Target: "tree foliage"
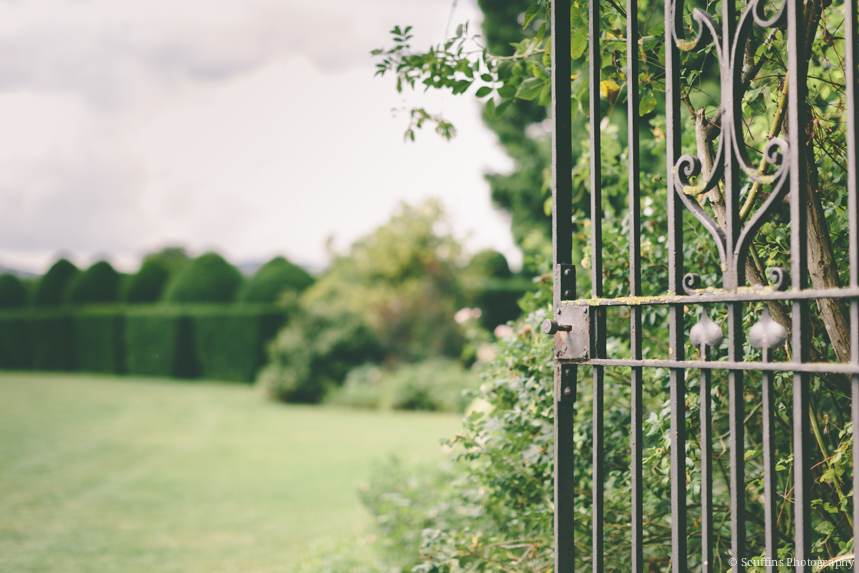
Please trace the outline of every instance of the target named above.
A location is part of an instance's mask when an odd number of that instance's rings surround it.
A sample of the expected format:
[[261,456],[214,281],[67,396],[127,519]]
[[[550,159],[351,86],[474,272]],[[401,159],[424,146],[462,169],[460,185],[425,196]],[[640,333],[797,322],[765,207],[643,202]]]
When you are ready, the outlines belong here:
[[303,301],[305,305],[328,304],[333,312],[357,312],[378,335],[392,360],[414,360],[437,355],[458,356],[463,341],[453,317],[462,302],[457,276],[461,255],[461,246],[448,229],[444,211],[438,202],[431,200],[415,207],[402,203],[389,221],[351,245],[347,253],[335,257],[325,275],[306,291]]
[[357,313],[340,309],[334,312],[332,308],[318,303],[299,313],[292,313],[295,317],[278,335],[269,348],[269,363],[259,374],[257,381],[269,398],[282,401],[302,403],[318,403],[328,391],[342,384],[349,370],[360,364],[380,361],[384,355],[378,336]]
[[402,204],[389,221],[357,241],[343,254],[335,255],[327,271],[296,300],[285,300],[296,307],[289,314],[298,317],[284,329],[271,347],[270,364],[258,379],[272,397],[294,401],[317,401],[332,387],[341,385],[350,369],[365,363],[395,364],[438,356],[459,356],[465,339],[453,317],[462,302],[457,276],[461,247],[446,228],[446,220],[441,206],[434,200],[415,207]]

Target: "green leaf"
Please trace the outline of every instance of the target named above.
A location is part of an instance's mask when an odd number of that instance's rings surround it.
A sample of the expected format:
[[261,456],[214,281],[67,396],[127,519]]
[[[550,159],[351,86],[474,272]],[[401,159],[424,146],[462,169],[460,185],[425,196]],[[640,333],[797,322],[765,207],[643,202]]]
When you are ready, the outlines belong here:
[[579,59],[584,53],[588,46],[587,31],[583,28],[576,31],[571,38],[571,57],[574,59]]
[[827,536],[831,534],[834,530],[834,526],[829,521],[823,521],[817,525],[814,529],[823,535]]
[[546,81],[542,79],[531,77],[522,82],[515,95],[516,98],[522,99],[530,101],[538,97]]
[[537,33],[535,37],[535,41],[539,44],[544,39],[546,31],[547,25],[546,27],[546,22],[543,22],[538,29]]
[[513,99],[516,95],[516,89],[513,85],[506,84],[497,90],[499,95],[504,99]]
[[640,38],[639,42],[641,46],[644,51],[651,51],[659,44],[660,40],[659,38],[655,36],[650,35]]
[[512,104],[514,100],[509,99],[496,106],[495,111],[495,117],[499,119]]
[[483,81],[487,82],[491,82],[495,81],[492,75],[487,73],[485,73],[480,76]]
[[456,95],[460,94],[464,92],[469,88],[473,81],[467,80],[459,80],[454,83],[453,88],[453,94]]
[[546,39],[545,50],[542,57],[542,64],[548,68],[551,68],[551,36]]
[[584,12],[584,8],[575,3],[571,6],[570,17],[571,31],[576,30],[587,28],[587,21],[586,12]]
[[652,92],[649,90],[641,96],[639,103],[639,115],[643,116],[651,112],[655,109],[657,105],[657,101]]
[[488,117],[492,119],[496,119],[496,107],[494,99],[490,98],[486,103],[485,107],[485,111]]
[[648,30],[647,34],[653,36],[660,37],[664,37],[664,23],[659,23]]
[[476,93],[476,97],[481,98],[489,94],[493,91],[491,87],[486,86],[482,86],[482,87],[478,89]]
[[540,92],[538,102],[539,105],[544,106],[551,104],[551,82],[546,82]]
[[523,29],[525,29],[537,15],[540,9],[540,2],[535,2],[527,8],[525,13],[523,25]]
[[579,101],[581,106],[582,111],[586,114],[590,113],[589,112],[589,105],[590,97],[589,82],[586,77],[582,82],[578,89],[576,93],[576,97]]

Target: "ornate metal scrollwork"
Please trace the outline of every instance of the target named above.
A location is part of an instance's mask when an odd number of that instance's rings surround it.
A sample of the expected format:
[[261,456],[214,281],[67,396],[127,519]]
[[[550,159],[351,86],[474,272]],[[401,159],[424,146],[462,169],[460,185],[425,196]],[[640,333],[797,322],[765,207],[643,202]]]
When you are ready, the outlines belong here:
[[[732,38],[725,38],[731,27],[723,30],[710,15],[696,8],[692,12],[692,19],[697,25],[696,37],[688,41],[682,34],[682,18],[674,17],[675,29],[671,31],[678,50],[689,52],[700,50],[712,44],[720,65],[723,101],[718,148],[711,173],[702,173],[701,161],[693,155],[683,155],[674,163],[675,191],[683,204],[712,236],[718,248],[725,279],[723,283],[727,288],[742,286],[736,278],[742,276],[742,267],[752,239],[776,206],[789,192],[789,163],[782,160],[789,154],[788,142],[775,136],[769,140],[764,151],[764,164],[776,166],[774,173],[766,174],[764,170],[756,168],[747,152],[742,130],[742,99],[745,89],[742,78],[745,48],[754,24],[764,28],[782,26],[786,16],[786,2],[782,4],[772,17],[767,18],[765,12],[766,0],[750,0],[740,17]],[[739,214],[738,201],[728,202],[733,212],[726,215],[734,221],[735,239],[731,240],[722,227],[699,203],[695,197],[717,188],[728,166],[733,166],[758,185],[770,185],[773,190],[743,226]],[[683,10],[683,0],[675,0],[671,8],[676,13]],[[725,189],[726,194],[734,193],[735,189]],[[732,186],[740,185],[740,181],[731,181]]]

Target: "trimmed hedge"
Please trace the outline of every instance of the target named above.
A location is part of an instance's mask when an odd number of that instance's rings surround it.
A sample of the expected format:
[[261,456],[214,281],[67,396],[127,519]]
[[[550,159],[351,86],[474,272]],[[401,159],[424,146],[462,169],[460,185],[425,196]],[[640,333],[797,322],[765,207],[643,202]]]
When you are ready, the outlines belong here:
[[131,308],[112,306],[90,307],[83,309],[68,307],[52,310],[31,309],[0,312],[0,368],[125,373],[140,375],[188,378],[204,377],[209,379],[251,382],[264,361],[266,343],[274,337],[286,319],[283,310],[271,305],[204,306],[136,305]]
[[216,253],[211,252],[202,255],[193,261],[183,270],[169,287],[166,299],[173,303],[226,303],[233,302],[242,283],[243,279],[238,269],[231,265]]
[[192,320],[181,307],[156,307],[137,310],[130,310],[126,316],[127,367],[130,374],[185,378],[194,378],[199,376],[200,369],[197,357]]
[[240,295],[240,301],[254,303],[275,303],[283,292],[289,290],[301,292],[314,283],[313,277],[303,269],[281,257],[276,257],[261,267],[252,279],[246,283]]
[[69,302],[73,304],[114,303],[119,300],[121,276],[107,261],[99,261],[72,279],[68,287],[67,297]]
[[518,301],[525,293],[534,290],[533,282],[516,277],[507,279],[488,279],[481,282],[476,290],[474,304],[482,310],[481,323],[486,329],[493,329],[500,324],[504,324],[519,317],[521,313]]
[[71,313],[71,319],[73,327],[74,361],[76,370],[88,372],[115,373],[122,373],[126,372],[125,363],[126,346],[125,341],[125,312],[121,309],[90,309]]
[[37,311],[25,317],[27,324],[27,337],[31,367],[36,370],[56,370],[71,371],[76,369],[74,351],[72,319],[68,310],[59,309],[55,311]]
[[13,315],[7,316],[0,316],[0,368],[5,369],[17,370],[28,369],[32,366],[28,343],[29,337],[28,322],[24,317]]
[[18,308],[26,305],[28,297],[28,293],[27,288],[21,280],[13,274],[6,274],[0,275],[0,307],[5,308]]
[[270,307],[239,306],[230,309],[212,308],[201,308],[193,312],[193,318],[196,349],[196,354],[200,360],[200,377],[221,380],[252,381],[257,371],[265,362],[265,343],[276,335],[284,321],[282,312],[273,311]]
[[160,299],[169,278],[170,272],[165,263],[157,259],[144,261],[138,273],[130,277],[125,295],[125,301],[131,303],[154,303]]
[[65,259],[61,259],[56,262],[40,280],[36,289],[34,300],[36,306],[60,306],[64,301],[67,288],[69,284],[80,271],[72,263]]

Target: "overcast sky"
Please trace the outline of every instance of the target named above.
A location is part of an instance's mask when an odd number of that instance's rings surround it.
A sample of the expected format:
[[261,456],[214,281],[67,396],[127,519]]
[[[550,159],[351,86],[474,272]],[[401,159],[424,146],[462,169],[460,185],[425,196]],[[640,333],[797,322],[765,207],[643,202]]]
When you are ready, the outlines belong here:
[[[41,273],[61,252],[83,266],[104,257],[126,272],[135,269],[142,254],[167,245],[185,245],[193,254],[214,248],[234,262],[265,260],[279,253],[316,267],[326,264],[325,238],[332,236],[339,251],[387,219],[400,201],[415,203],[427,197],[439,197],[450,213],[457,233],[474,249],[490,245],[517,259],[506,217],[491,207],[483,172],[513,167],[479,119],[479,107],[472,96],[430,95],[418,100],[397,95],[392,78],[374,78],[370,50],[390,43],[388,31],[396,24],[415,26],[414,46],[423,47],[442,40],[453,0],[329,0],[321,3],[291,0],[0,0],[0,264]],[[448,144],[429,130],[419,134],[417,143],[403,143],[406,115],[391,112],[417,101],[453,120],[460,134]],[[474,0],[459,0],[451,30],[462,20],[479,21]]]

